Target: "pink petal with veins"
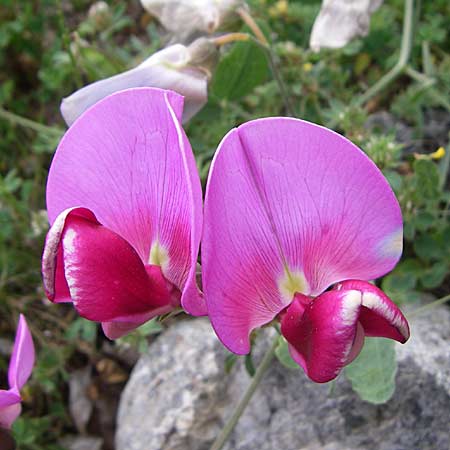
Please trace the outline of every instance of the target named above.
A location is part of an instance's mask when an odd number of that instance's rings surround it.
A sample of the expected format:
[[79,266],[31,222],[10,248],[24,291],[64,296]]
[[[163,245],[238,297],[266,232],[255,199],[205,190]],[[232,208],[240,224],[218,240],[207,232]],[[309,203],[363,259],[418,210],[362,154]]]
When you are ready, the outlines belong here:
[[332,284],[350,278],[373,279],[391,270],[399,259],[402,248],[402,220],[399,205],[385,178],[371,160],[351,142],[331,130],[298,119],[284,118],[267,118],[249,122],[229,132],[222,141],[212,163],[207,185],[202,253],[203,281],[209,316],[220,339],[233,352],[241,354],[250,351],[249,334],[253,329],[269,322],[292,301],[295,292],[316,296]]
[[[136,88],[116,93],[100,101],[79,117],[65,135],[56,152],[49,174],[47,189],[47,203],[50,221],[54,222],[60,213],[67,209],[81,206],[93,212],[100,223],[129,243],[145,265],[151,263],[151,251],[156,249],[155,253],[165,278],[181,291],[193,282],[193,262],[197,258],[199,238],[202,220],[200,182],[191,148],[180,125],[184,99],[173,92],[150,88]],[[203,300],[198,296],[192,300],[194,313],[206,312]],[[181,299],[189,311],[190,301]]]

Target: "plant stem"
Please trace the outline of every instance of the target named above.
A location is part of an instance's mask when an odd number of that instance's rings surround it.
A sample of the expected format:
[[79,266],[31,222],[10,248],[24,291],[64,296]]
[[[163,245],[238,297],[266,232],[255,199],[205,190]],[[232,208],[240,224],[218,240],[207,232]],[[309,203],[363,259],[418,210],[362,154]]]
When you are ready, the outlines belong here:
[[399,59],[394,67],[389,71],[370,88],[356,100],[354,104],[357,106],[361,106],[377,94],[404,72],[410,58],[413,38],[414,1],[415,0],[405,0],[404,18],[402,36],[401,47]]
[[275,350],[278,344],[278,334],[265,354],[260,364],[256,370],[255,374],[243,397],[241,399],[233,413],[212,445],[211,450],[221,450],[226,442],[238,421],[245,410],[256,389],[264,375],[270,366],[275,354]]
[[229,33],[212,39],[212,40],[217,46],[221,46],[232,42],[241,41],[247,41],[251,38],[250,37],[247,33],[243,33],[238,32],[234,33]]
[[418,315],[427,310],[450,301],[450,294],[449,294],[445,296],[428,304],[416,309],[409,314],[408,317],[412,317]]
[[246,8],[237,8],[237,12],[243,21],[250,29],[258,40],[267,47],[271,47],[269,42],[260,28],[256,22],[250,14]]
[[237,12],[243,21],[250,29],[256,38],[255,41],[265,52],[272,74],[278,86],[286,110],[289,115],[293,117],[295,116],[294,109],[290,100],[287,89],[275,61],[275,56],[269,42],[260,28],[248,11],[244,8],[238,8]]
[[0,106],[0,118],[7,120],[12,123],[23,127],[28,128],[40,133],[50,134],[55,136],[55,137],[63,135],[63,130],[59,128],[44,125],[27,118],[21,116],[6,110]]

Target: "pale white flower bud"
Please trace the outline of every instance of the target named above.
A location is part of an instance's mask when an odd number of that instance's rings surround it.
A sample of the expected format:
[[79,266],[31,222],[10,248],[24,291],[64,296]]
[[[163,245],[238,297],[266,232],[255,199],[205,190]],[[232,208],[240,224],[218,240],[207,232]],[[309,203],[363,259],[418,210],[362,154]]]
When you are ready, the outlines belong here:
[[244,4],[244,0],[141,0],[143,7],[151,14],[158,19],[165,28],[176,36],[177,41],[184,42],[193,36],[200,34],[210,34],[214,32],[225,24],[235,12],[238,7]]
[[105,27],[109,25],[112,19],[112,14],[108,4],[104,0],[98,1],[92,4],[88,12],[88,19],[92,21],[92,22],[98,30],[104,29]]
[[315,52],[323,48],[340,48],[344,46],[354,38],[360,36],[365,36],[369,33],[370,18],[371,14],[379,8],[384,0],[323,0],[321,9],[314,23],[310,39],[310,46]]
[[103,98],[117,91],[137,87],[154,87],[172,90],[184,96],[185,102],[183,117],[183,122],[187,121],[199,111],[207,102],[207,86],[210,74],[217,57],[217,48],[210,40],[203,38],[192,43],[189,47],[179,44],[170,46],[155,53],[135,68],[103,80],[97,81],[82,88],[63,100],[60,108],[64,119],[69,126],[87,109]]

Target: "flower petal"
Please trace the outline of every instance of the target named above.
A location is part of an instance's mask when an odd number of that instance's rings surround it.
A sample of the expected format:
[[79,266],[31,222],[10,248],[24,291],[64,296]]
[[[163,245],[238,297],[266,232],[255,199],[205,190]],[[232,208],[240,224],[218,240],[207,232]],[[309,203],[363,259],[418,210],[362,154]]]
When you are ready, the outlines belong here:
[[230,132],[223,140],[212,164],[207,187],[202,255],[205,293],[210,317],[218,335],[228,348],[238,353],[249,352],[248,335],[252,329],[270,321],[290,303],[295,292],[316,296],[332,284],[348,278],[369,279],[377,278],[392,269],[398,260],[402,250],[402,219],[398,202],[383,175],[364,153],[345,138],[325,128],[300,120],[288,118],[268,118],[249,122]]
[[71,302],[70,292],[67,283],[64,272],[63,256],[63,252],[61,248],[61,240],[68,215],[74,215],[85,218],[94,222],[97,222],[94,214],[86,208],[69,208],[60,213],[54,221],[52,226],[47,234],[44,249],[42,260],[42,269],[44,289],[49,300],[56,303],[63,302]]
[[14,390],[10,389],[11,390],[0,390],[0,411],[4,408],[13,405],[17,403],[20,403],[21,399],[20,395],[17,393],[15,389]]
[[[97,321],[109,321],[113,320],[134,321],[136,316],[163,307],[172,307],[170,291],[159,267],[155,266],[145,267],[135,250],[120,236],[99,223],[93,215],[79,215],[80,208],[75,208],[58,216],[55,225],[64,217],[64,226],[60,234],[60,244],[55,245],[62,251],[63,268],[70,292],[70,296],[79,314],[87,319]],[[43,265],[50,266],[50,262]]]
[[11,390],[6,391],[4,390],[0,390],[0,428],[10,429],[12,424],[17,418],[20,414],[21,410],[21,399],[19,395],[15,392]]
[[102,322],[102,328],[104,333],[108,338],[112,340],[117,339],[127,334],[140,326],[146,322],[159,315],[169,312],[172,308],[171,304],[167,307],[162,307],[140,315],[136,315],[133,321],[129,322],[120,321],[110,322]]
[[207,102],[207,74],[193,66],[188,67],[190,55],[189,48],[179,44],[175,44],[155,53],[138,66],[132,69],[108,78],[94,82],[78,90],[62,101],[61,106],[61,112],[68,126],[71,126],[80,115],[96,103],[109,95],[125,89],[143,87],[152,87],[172,90],[185,97],[185,110],[183,114],[183,122],[187,121],[197,113]]
[[183,42],[191,40],[193,36],[200,34],[212,33],[230,19],[237,7],[244,3],[243,0],[163,0],[141,0],[142,6],[153,16],[157,17],[158,19],[165,28],[175,34],[175,39]]
[[365,36],[369,33],[370,17],[379,7],[384,0],[323,0],[321,8],[319,13],[315,20],[311,33],[310,42],[310,46],[315,52],[323,48],[342,48],[354,38],[360,36]]
[[198,173],[196,162],[187,137],[184,131],[175,117],[175,113],[169,104],[168,106],[180,138],[179,143],[185,172],[189,178],[189,183],[187,184],[189,200],[191,205],[190,226],[191,231],[190,248],[190,263],[189,272],[186,279],[186,283],[182,291],[181,304],[184,310],[190,314],[196,316],[202,316],[207,314],[206,305],[203,295],[199,290],[196,282],[197,260],[202,233],[203,222],[202,197],[202,190]]
[[192,229],[193,222],[201,224],[201,207],[200,183],[197,171],[192,165],[193,157],[191,149],[179,123],[183,104],[183,98],[172,92],[149,88],[139,88],[119,92],[100,101],[82,115],[67,132],[57,150],[50,170],[47,188],[47,204],[51,223],[64,209],[80,206],[90,209],[104,226],[121,236],[132,245],[144,263],[161,265],[164,276],[182,291],[191,271],[193,249],[198,231]]
[[309,378],[318,383],[328,382],[337,376],[343,367],[356,357],[359,352],[351,352],[354,345],[360,350],[362,346],[363,333],[356,334],[359,314],[361,308],[362,296],[360,292],[352,290],[348,291],[336,291],[326,292],[310,302],[302,314],[297,304],[304,296],[298,295],[281,318],[281,332],[290,344],[290,352],[295,361],[302,366]]
[[35,362],[35,350],[31,334],[24,316],[20,314],[13,350],[9,365],[8,376],[8,380],[10,388],[14,388],[18,391],[22,388],[30,376]]
[[227,134],[218,148],[210,169],[205,200],[204,232],[202,242],[202,262],[203,288],[211,322],[219,338],[226,347],[235,353],[242,354],[248,353],[250,346],[248,337],[251,330],[270,321],[289,303],[290,299],[284,303],[278,292],[277,275],[283,271],[282,261],[272,229],[248,162],[247,155],[242,146],[238,129],[234,129]]
[[409,338],[410,334],[408,323],[401,311],[384,292],[368,282],[356,280],[350,280],[337,284],[336,289],[344,291],[349,290],[356,290],[362,293],[362,305],[359,320],[363,327],[366,336],[377,337],[383,337],[393,339],[402,343],[406,342]]

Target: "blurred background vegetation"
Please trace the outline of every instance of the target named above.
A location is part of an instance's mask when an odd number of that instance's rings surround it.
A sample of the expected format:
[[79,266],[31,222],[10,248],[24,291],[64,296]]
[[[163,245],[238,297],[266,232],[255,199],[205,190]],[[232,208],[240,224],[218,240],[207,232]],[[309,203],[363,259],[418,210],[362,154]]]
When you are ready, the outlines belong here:
[[[152,322],[116,345],[106,342],[94,324],[79,318],[71,307],[49,305],[43,292],[40,276],[40,257],[48,225],[45,210],[45,182],[51,158],[65,126],[59,112],[60,100],[83,85],[133,67],[167,43],[158,22],[145,13],[138,1],[108,0],[109,9],[101,14],[88,14],[92,0],[2,0],[0,17],[0,386],[5,387],[8,355],[19,313],[26,314],[38,351],[37,367],[24,391],[24,413],[15,425],[14,432],[21,449],[62,449],[61,436],[95,428],[105,440],[104,449],[112,448],[113,417],[108,421],[103,417],[107,410],[114,411],[118,396],[134,361],[122,356],[123,349],[145,350],[148,336],[161,330],[161,324]],[[449,293],[450,281],[449,161],[450,95],[450,3],[446,0],[416,2],[412,51],[408,70],[369,98],[363,98],[370,88],[397,63],[400,51],[405,2],[398,0],[386,1],[372,18],[370,35],[363,39],[357,39],[341,50],[312,52],[308,45],[312,25],[321,3],[315,0],[288,1],[252,0],[250,4],[253,15],[271,43],[277,67],[287,87],[290,102],[297,117],[332,127],[355,142],[375,161],[388,178],[400,201],[405,221],[405,250],[403,259],[394,271],[382,280],[381,286],[398,303],[418,302],[426,294],[439,298]],[[253,118],[286,114],[285,107],[262,50],[252,43],[238,43],[223,48],[221,58],[210,85],[209,103],[186,127],[204,181],[217,144],[230,128]],[[70,396],[76,384],[71,375],[87,368],[90,413],[87,419],[74,406]]]

